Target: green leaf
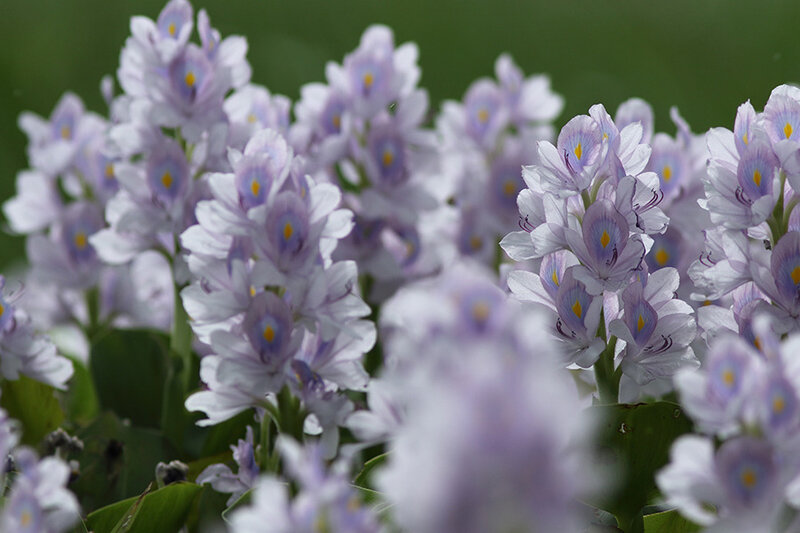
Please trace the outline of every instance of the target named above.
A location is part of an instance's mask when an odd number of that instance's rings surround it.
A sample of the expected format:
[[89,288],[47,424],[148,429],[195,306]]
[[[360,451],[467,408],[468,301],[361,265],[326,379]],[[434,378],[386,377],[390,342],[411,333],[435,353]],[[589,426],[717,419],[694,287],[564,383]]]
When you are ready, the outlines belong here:
[[362,469],[353,480],[353,484],[359,487],[369,489],[372,487],[371,480],[371,474],[374,469],[384,464],[388,457],[388,452],[372,458],[365,463]]
[[617,487],[602,495],[596,506],[609,511],[617,517],[621,528],[627,531],[641,531],[642,509],[656,489],[653,475],[668,462],[669,450],[674,440],[681,435],[690,431],[692,425],[678,404],[663,401],[650,404],[627,405],[623,404],[594,406],[590,408],[595,418],[604,421],[599,433],[599,460],[603,467],[616,476],[612,484]]
[[88,368],[81,362],[72,358],[74,373],[69,383],[69,388],[66,400],[66,406],[67,416],[70,421],[78,423],[87,423],[97,416],[99,409],[99,402],[93,380]]
[[94,341],[91,348],[90,368],[101,406],[112,410],[122,418],[129,418],[136,426],[160,428],[162,403],[169,358],[168,340],[166,336],[157,332],[145,330],[115,330],[107,333]]
[[224,522],[229,522],[229,518],[230,514],[240,507],[246,505],[251,501],[252,495],[252,488],[241,495],[235,502],[225,509],[222,513],[222,518],[226,521]]
[[[127,499],[99,509],[89,514],[86,521],[90,529],[98,533],[115,531],[131,533],[175,533],[183,526],[195,500],[203,490],[200,486],[190,483],[175,483],[162,488],[148,494]],[[123,529],[114,530],[127,515],[131,519]],[[133,508],[141,497],[141,501],[138,507]]]
[[76,458],[81,464],[80,477],[70,486],[78,496],[84,509],[95,509],[114,501],[140,494],[154,479],[155,467],[159,461],[167,461],[178,456],[159,431],[150,429],[136,427],[121,421],[112,413],[106,412],[101,415],[88,426],[79,430],[75,434],[84,441],[84,450]]
[[3,382],[0,404],[8,412],[9,416],[18,420],[23,426],[22,442],[32,446],[38,446],[44,437],[59,426],[64,418],[64,414],[54,394],[56,389],[20,374],[19,379],[12,381],[7,380]]
[[146,490],[140,495],[118,521],[111,533],[124,533],[129,531],[142,507],[143,500],[146,495],[151,492],[152,484],[150,484]]
[[644,523],[645,533],[692,533],[700,531],[701,527],[685,519],[675,510],[671,510],[644,516]]

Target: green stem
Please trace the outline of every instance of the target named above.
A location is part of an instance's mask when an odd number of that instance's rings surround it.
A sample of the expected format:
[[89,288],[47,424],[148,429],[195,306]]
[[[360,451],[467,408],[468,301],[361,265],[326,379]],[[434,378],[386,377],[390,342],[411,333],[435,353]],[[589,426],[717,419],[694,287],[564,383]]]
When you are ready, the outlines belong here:
[[614,369],[614,356],[616,341],[616,337],[612,336],[607,345],[594,366],[598,395],[601,404],[613,404],[618,403],[619,391],[619,384],[621,376],[621,369]]
[[99,325],[99,300],[100,296],[98,287],[95,286],[87,290],[85,294],[88,315],[87,336],[91,339]]
[[303,435],[303,426],[305,417],[305,413],[301,407],[299,399],[292,394],[288,386],[284,386],[278,394],[278,410],[280,418],[280,423],[281,431],[293,437],[298,441],[302,441]]
[[174,291],[174,314],[170,342],[170,348],[174,355],[180,358],[183,364],[181,369],[183,390],[187,393],[191,384],[191,373],[192,354],[191,350],[192,332],[189,322],[189,318],[184,308],[180,294],[181,288],[175,284]]

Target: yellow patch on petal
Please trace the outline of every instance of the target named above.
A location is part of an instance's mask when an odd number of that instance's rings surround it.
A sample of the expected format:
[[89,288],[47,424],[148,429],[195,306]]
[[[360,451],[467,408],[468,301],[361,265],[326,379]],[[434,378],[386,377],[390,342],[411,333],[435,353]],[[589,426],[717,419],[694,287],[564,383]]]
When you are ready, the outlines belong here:
[[259,182],[255,179],[253,179],[250,188],[252,193],[254,197],[258,196],[261,187]]
[[382,158],[382,163],[384,167],[388,167],[392,164],[394,160],[394,156],[392,152],[388,149],[383,151]]
[[507,196],[512,196],[516,194],[517,193],[517,189],[516,185],[513,181],[509,180],[504,183],[503,188],[503,193]]
[[655,254],[655,260],[659,266],[663,266],[667,263],[669,259],[669,255],[667,251],[663,248],[659,248]]
[[469,242],[471,248],[476,251],[480,249],[481,248],[483,244],[483,240],[479,236],[475,235],[471,236]]
[[573,314],[574,313],[578,318],[582,318],[582,312],[583,310],[581,305],[579,301],[577,299],[572,307]]
[[5,309],[2,303],[0,303],[0,317],[2,317],[5,311]]
[[731,386],[735,383],[735,376],[734,372],[729,369],[727,369],[723,372],[722,377],[722,379],[724,384],[730,387]]
[[756,348],[760,351],[762,351],[762,347],[761,340],[759,336],[756,336],[754,339],[753,343]]
[[337,114],[333,116],[331,120],[334,127],[338,129],[341,127],[341,115]]
[[256,290],[255,286],[253,286],[251,285],[249,289],[249,293],[251,297],[253,297],[255,296],[257,291]]
[[161,181],[162,185],[167,189],[171,188],[172,182],[173,184],[173,179],[170,172],[166,171],[162,176]]
[[168,31],[170,35],[174,37],[176,33],[176,26],[174,23],[170,23],[168,27]]
[[196,80],[194,73],[192,71],[188,71],[190,72],[187,72],[184,79],[187,86],[191,88],[194,87]]
[[252,124],[255,123],[256,123],[257,119],[256,115],[252,113],[250,113],[247,118],[248,122]]
[[793,129],[790,123],[788,122],[787,122],[784,127],[783,131],[787,140],[791,135],[793,131]]
[[489,113],[487,109],[483,108],[481,108],[478,112],[478,119],[481,124],[485,124],[488,121],[489,117]]
[[553,282],[556,286],[559,286],[559,280],[557,275],[557,271],[554,270],[552,274],[551,278]]
[[755,471],[751,468],[747,468],[742,472],[741,477],[741,481],[743,485],[747,488],[751,488],[755,486],[757,482],[757,475]]
[[31,512],[27,510],[25,510],[21,513],[20,518],[20,525],[23,527],[27,527],[32,523],[33,519]]
[[747,133],[744,133],[742,139],[745,145],[748,145],[749,143],[749,141]]
[[638,318],[637,325],[637,332],[642,330],[645,325],[645,321],[642,315],[640,314]]
[[293,228],[290,222],[286,222],[286,223],[283,229],[283,236],[285,240],[289,240],[293,234]]
[[607,140],[609,138],[609,134],[606,132],[604,132],[603,135],[603,140]]
[[112,179],[115,177],[114,174],[114,168],[112,164],[108,162],[105,167],[104,171],[104,175],[106,179]]
[[785,406],[785,399],[781,396],[777,396],[773,398],[772,405],[772,409],[774,413],[779,414],[784,410]]
[[753,181],[757,187],[760,186],[760,185],[762,178],[760,171],[756,169],[754,172],[753,177]]
[[484,302],[478,302],[473,305],[472,312],[473,318],[478,322],[484,322],[488,319],[490,310],[488,305]]
[[71,135],[71,131],[70,127],[65,125],[61,127],[60,134],[62,138],[62,139],[66,140],[70,139]]
[[365,88],[370,89],[374,82],[374,77],[372,73],[368,72],[364,75],[363,79],[363,83],[365,87]]
[[267,325],[264,330],[263,333],[263,337],[266,341],[272,343],[275,337],[275,331],[271,325]]
[[662,175],[663,179],[667,182],[671,179],[672,175],[672,171],[671,166],[667,165],[665,165],[662,170]]
[[85,249],[88,243],[87,235],[83,232],[79,232],[75,234],[74,239],[75,246],[80,250]]
[[606,248],[610,242],[610,236],[607,231],[604,230],[601,236],[600,242],[602,247]]
[[790,275],[793,282],[796,286],[800,281],[800,266],[796,266],[792,271]]
[[578,143],[574,150],[574,153],[577,159],[580,160],[582,156],[582,143]]
[[701,305],[704,306],[708,306],[712,304],[711,300],[704,300]]

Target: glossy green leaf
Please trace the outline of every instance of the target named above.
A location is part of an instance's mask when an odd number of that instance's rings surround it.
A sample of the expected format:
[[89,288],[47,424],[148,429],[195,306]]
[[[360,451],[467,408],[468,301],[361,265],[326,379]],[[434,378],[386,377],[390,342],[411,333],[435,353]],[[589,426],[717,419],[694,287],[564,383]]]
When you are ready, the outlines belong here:
[[[147,494],[143,498],[137,496],[107,506],[90,513],[87,519],[87,524],[90,529],[96,532],[109,532],[122,523],[125,529],[118,529],[119,533],[176,533],[183,525],[196,499],[203,490],[200,486],[190,483],[175,483]],[[130,518],[129,522],[121,521],[126,515]],[[142,498],[137,507],[132,507]]]
[[158,430],[135,427],[118,419],[113,413],[106,412],[101,415],[88,426],[75,433],[84,441],[84,449],[76,458],[81,464],[80,477],[70,486],[78,496],[84,509],[95,509],[121,499],[140,494],[154,479],[155,467],[159,461],[168,461],[178,457],[175,451]]
[[117,330],[106,333],[94,341],[91,348],[90,369],[102,408],[113,410],[120,418],[129,418],[136,426],[156,428],[160,427],[164,384],[167,374],[169,357],[168,340],[166,336],[160,333],[146,330]]
[[614,514],[625,531],[641,531],[642,523],[641,511],[656,490],[654,477],[656,472],[667,464],[669,451],[674,440],[681,435],[690,431],[692,425],[678,404],[663,401],[649,404],[626,405],[622,404],[595,406],[591,408],[593,418],[603,421],[598,435],[599,453],[598,461],[609,476],[613,475],[612,484],[616,489],[609,490],[596,502],[597,506]]
[[644,527],[645,533],[692,533],[700,531],[701,527],[685,519],[675,510],[671,510],[644,516]]
[[64,418],[64,414],[55,395],[56,389],[20,374],[19,379],[13,381],[7,380],[2,381],[2,394],[0,398],[0,404],[8,412],[9,416],[19,421],[23,426],[22,442],[32,446],[38,446],[44,437],[59,426]]

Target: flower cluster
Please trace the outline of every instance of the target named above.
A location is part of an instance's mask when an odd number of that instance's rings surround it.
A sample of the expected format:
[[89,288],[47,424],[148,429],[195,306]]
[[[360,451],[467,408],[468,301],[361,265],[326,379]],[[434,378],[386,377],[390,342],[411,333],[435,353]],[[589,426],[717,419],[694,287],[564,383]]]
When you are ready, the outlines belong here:
[[[497,57],[494,79],[481,78],[468,87],[462,101],[445,101],[437,114],[423,88],[416,44],[397,44],[389,27],[372,25],[341,63],[327,63],[324,82],[304,85],[297,103],[252,83],[245,38],[221,35],[187,0],[169,0],[157,18],[133,17],[117,70],[120,94],[109,76],[101,84],[107,116],[87,111],[78,96],[66,93],[48,119],[24,112],[18,123],[28,136],[29,169],[18,173],[16,195],[2,204],[9,230],[26,238],[29,267],[15,290],[0,276],[0,365],[2,404],[31,432],[27,402],[54,405],[45,433],[64,420],[66,430],[94,439],[80,457],[86,468],[19,446],[19,427],[0,408],[0,459],[12,459],[1,473],[0,530],[63,532],[77,523],[80,500],[89,530],[119,523],[119,503],[93,510],[95,502],[137,496],[127,527],[146,509],[164,508],[159,519],[203,530],[203,513],[191,498],[204,484],[226,496],[203,499],[235,531],[584,531],[595,525],[643,532],[653,504],[676,521],[687,519],[715,531],[797,530],[800,504],[800,215],[800,89],[785,84],[774,89],[762,113],[743,103],[732,127],[697,136],[673,107],[674,136],[654,132],[654,112],[637,97],[623,102],[612,117],[600,103],[556,129],[553,124],[565,104],[544,75],[525,76],[507,53]],[[157,465],[157,491],[136,475],[155,468],[132,463],[154,449],[175,454]],[[139,377],[123,394],[114,388],[129,385],[114,364]],[[167,497],[177,508],[148,503]],[[646,421],[641,413],[674,413]],[[699,433],[689,435],[684,410]],[[60,429],[43,446],[67,435]]]
[[[0,409],[0,456],[5,464],[0,476],[0,490],[3,494],[3,504],[0,508],[0,527],[4,531],[59,533],[70,531],[72,527],[79,519],[79,507],[75,496],[65,488],[71,473],[70,467],[60,458],[53,456],[39,459],[34,451],[24,446],[19,445],[20,433],[17,421],[10,418],[4,410]],[[10,487],[9,491],[5,494],[6,487]]]
[[684,406],[695,421],[701,435],[682,436],[673,446],[671,463],[658,475],[657,481],[668,502],[675,505],[687,516],[701,525],[713,525],[718,531],[750,531],[761,528],[777,531],[787,504],[797,508],[800,504],[800,466],[795,453],[800,442],[800,368],[797,360],[800,338],[796,335],[781,343],[771,332],[766,317],[761,317],[756,324],[762,350],[756,350],[742,338],[730,334],[719,337],[712,345],[701,371],[682,371],[676,377],[676,383]]

